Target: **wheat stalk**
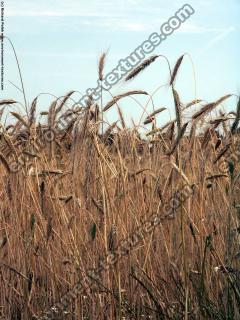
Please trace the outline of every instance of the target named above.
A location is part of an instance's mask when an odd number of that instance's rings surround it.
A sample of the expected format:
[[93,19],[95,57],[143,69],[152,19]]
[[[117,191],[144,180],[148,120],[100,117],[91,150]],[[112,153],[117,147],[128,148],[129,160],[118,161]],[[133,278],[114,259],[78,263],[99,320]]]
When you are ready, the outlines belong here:
[[33,101],[30,109],[29,118],[29,127],[31,127],[31,126],[35,120],[36,109],[37,101],[38,97],[36,97]]
[[164,111],[165,110],[167,109],[163,107],[161,108],[160,108],[156,110],[150,114],[149,114],[145,120],[145,121],[154,117],[158,114]]
[[211,111],[215,108],[225,100],[233,95],[229,94],[227,95],[226,95],[222,97],[215,102],[207,104],[201,109],[195,113],[192,117],[192,119],[196,120],[197,119],[202,116],[205,115]]
[[104,77],[103,75],[104,65],[105,67],[105,62],[107,54],[107,52],[103,52],[105,53],[102,53],[99,60],[98,69],[98,76],[100,81],[102,81]]
[[17,101],[11,99],[7,99],[5,100],[0,100],[0,105],[9,105],[17,103]]
[[188,123],[185,123],[181,129],[173,145],[171,150],[169,151],[171,152],[166,153],[170,156],[172,154],[173,154],[180,142],[180,141],[182,138],[186,130]]
[[103,109],[103,112],[107,111],[109,109],[121,99],[125,97],[132,96],[130,95],[135,95],[140,94],[147,95],[149,94],[145,91],[139,90],[133,90],[135,91],[130,91],[116,96],[110,101],[109,101]]
[[175,107],[176,118],[178,130],[178,133],[179,135],[182,127],[182,119],[181,104],[178,92],[173,88],[172,90],[174,99],[174,103]]
[[173,84],[176,78],[177,73],[184,57],[184,55],[180,56],[176,63],[174,67],[170,81],[170,85],[174,85]]
[[129,74],[125,79],[125,81],[129,81],[129,80],[134,78],[141,72],[155,61],[159,56],[160,55],[154,55],[149,58],[145,59],[139,66],[132,70]]
[[236,117],[232,125],[231,129],[231,133],[234,134],[237,132],[238,125],[240,120],[240,97],[239,97],[237,105]]
[[4,155],[0,152],[0,159],[2,163],[9,174],[11,172],[10,167],[7,160]]
[[27,122],[22,116],[15,112],[11,112],[12,115],[16,118],[27,128],[29,128],[29,126]]

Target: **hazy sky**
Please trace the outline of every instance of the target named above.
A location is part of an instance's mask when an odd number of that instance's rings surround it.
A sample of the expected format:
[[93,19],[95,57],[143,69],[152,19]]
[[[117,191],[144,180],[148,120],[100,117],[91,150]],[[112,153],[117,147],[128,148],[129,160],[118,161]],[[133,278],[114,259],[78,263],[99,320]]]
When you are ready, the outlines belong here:
[[[50,0],[35,1],[31,0],[5,0],[5,35],[10,37],[14,44],[20,61],[27,97],[29,102],[41,92],[47,92],[59,96],[71,90],[77,90],[83,93],[89,87],[95,87],[97,76],[97,61],[102,51],[109,49],[106,71],[110,71],[117,64],[119,59],[127,56],[149,36],[154,31],[158,32],[161,25],[181,7],[186,3],[182,1],[148,0]],[[240,22],[240,0],[193,0],[188,2],[195,10],[195,14],[188,19],[181,27],[155,50],[154,54],[163,54],[167,56],[173,66],[180,54],[189,53],[185,58],[176,83],[182,100],[186,102],[195,98],[195,83],[198,97],[210,102],[227,93],[239,94],[240,89],[239,68],[240,44],[239,38]],[[164,60],[158,60],[127,86],[122,82],[116,86],[112,93],[125,91],[130,88],[135,89],[142,89],[152,92],[158,87],[166,83],[169,79],[168,70]],[[5,41],[5,89],[1,94],[3,98],[11,98],[23,101],[21,94],[9,81],[18,86],[20,85],[16,64],[10,47]],[[173,108],[170,98],[170,90],[165,86],[156,96],[155,105],[160,106],[168,104],[169,110]],[[139,115],[139,107],[128,99],[128,107],[124,112],[127,117]],[[44,109],[51,100],[49,96],[39,98],[39,109]],[[234,98],[225,103],[233,108],[236,101]]]

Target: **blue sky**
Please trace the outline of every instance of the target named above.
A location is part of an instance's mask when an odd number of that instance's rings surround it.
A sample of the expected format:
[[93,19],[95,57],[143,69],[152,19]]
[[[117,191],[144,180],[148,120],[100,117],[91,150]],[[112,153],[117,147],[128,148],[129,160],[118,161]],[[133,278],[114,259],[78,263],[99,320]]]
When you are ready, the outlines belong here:
[[[97,64],[100,54],[105,50],[109,49],[106,67],[106,73],[116,66],[119,59],[126,57],[154,31],[158,32],[162,23],[169,19],[185,2],[177,0],[170,1],[160,0],[60,0],[44,0],[40,1],[26,0],[6,0],[5,5],[5,35],[9,36],[14,43],[20,62],[28,101],[31,102],[35,96],[42,92],[60,96],[71,90],[77,90],[84,93],[87,88],[95,86],[97,78]],[[240,89],[239,70],[240,44],[239,40],[240,18],[240,0],[193,0],[188,2],[195,10],[195,14],[188,19],[180,28],[156,49],[154,53],[166,55],[173,66],[180,54],[187,53],[178,76],[176,86],[184,103],[197,97],[207,101],[212,101],[227,93],[239,94]],[[159,59],[127,86],[123,81],[112,90],[113,94],[125,91],[129,89],[142,89],[152,92],[159,86],[166,84],[169,78],[167,67],[164,60]],[[12,98],[23,102],[22,95],[9,81],[20,87],[19,78],[15,61],[9,45],[5,41],[5,88],[1,93],[3,98]],[[168,87],[163,87],[154,98],[155,107],[168,106],[168,116],[172,117],[173,106]],[[141,114],[139,108],[132,100],[122,101],[125,117],[137,117]],[[39,110],[45,110],[53,98],[49,95],[39,97]],[[225,103],[226,108],[235,108],[236,98],[232,98]],[[111,112],[109,118],[114,118],[114,111]],[[75,94],[74,99],[78,99],[79,95]],[[195,77],[193,70],[192,61],[195,69]]]

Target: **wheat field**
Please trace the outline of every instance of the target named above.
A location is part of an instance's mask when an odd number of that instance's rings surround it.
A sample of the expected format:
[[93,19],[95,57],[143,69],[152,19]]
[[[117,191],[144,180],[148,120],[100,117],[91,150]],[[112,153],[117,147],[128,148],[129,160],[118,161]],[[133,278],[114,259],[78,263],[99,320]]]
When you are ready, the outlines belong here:
[[[13,111],[18,102],[10,100],[1,100],[0,172],[0,319],[192,319],[240,319],[240,246],[239,137],[240,101],[232,112],[223,112],[220,106],[233,96],[228,94],[209,104],[198,99],[183,105],[176,89],[176,79],[183,59],[182,55],[171,71],[169,86],[173,96],[176,118],[159,127],[156,121],[166,109],[162,106],[150,112],[146,110],[141,124],[147,128],[147,134],[143,136],[139,126],[134,123],[130,128],[126,123],[126,110],[122,110],[119,104],[124,97],[148,94],[144,91],[131,91],[114,97],[104,105],[94,102],[90,95],[86,109],[69,107],[73,91],[53,101],[48,110],[42,112],[42,121],[37,121],[37,97],[27,109],[25,114]],[[102,126],[104,117],[110,108],[115,108],[119,115],[119,121]],[[156,60],[150,57],[128,75],[127,81],[134,78]],[[99,80],[103,79],[105,55],[99,60]],[[14,119],[10,124],[2,120],[7,111]],[[68,124],[64,128],[57,126],[62,119]],[[186,112],[191,115],[188,122],[184,116]]]

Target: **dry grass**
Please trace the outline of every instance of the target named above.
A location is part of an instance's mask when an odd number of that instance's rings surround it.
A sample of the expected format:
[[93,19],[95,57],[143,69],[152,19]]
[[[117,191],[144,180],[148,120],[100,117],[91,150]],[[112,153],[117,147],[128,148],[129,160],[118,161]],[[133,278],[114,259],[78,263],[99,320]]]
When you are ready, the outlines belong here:
[[[238,118],[231,125],[231,120],[210,124],[207,114],[229,96],[223,97],[214,103],[203,106],[193,117],[193,121],[187,124],[181,112],[183,108],[176,91],[172,86],[175,102],[178,132],[173,121],[159,128],[154,127],[149,130],[148,138],[143,139],[136,128],[127,128],[121,109],[118,108],[122,130],[115,123],[106,128],[104,134],[99,134],[99,123],[96,109],[92,105],[65,130],[55,130],[55,141],[47,142],[45,134],[46,130],[54,127],[60,117],[64,117],[64,106],[73,92],[53,102],[49,109],[47,123],[36,123],[36,99],[32,104],[28,118],[12,113],[18,121],[8,128],[1,126],[0,175],[0,319],[33,319],[47,311],[86,274],[87,270],[98,267],[109,252],[114,253],[120,241],[130,236],[153,214],[159,214],[162,222],[111,268],[100,274],[92,289],[73,297],[65,311],[54,314],[55,319],[239,319],[240,292],[239,261],[240,234],[239,159],[238,153],[239,137],[237,130]],[[194,188],[193,194],[171,210],[170,214],[165,214],[164,208],[187,185]],[[122,98],[131,94],[147,94],[143,91],[134,91],[114,97],[103,110],[107,110]],[[10,172],[11,166],[22,153],[22,166],[17,173]],[[178,61],[172,74],[171,85],[175,82],[176,75],[182,61],[183,55]],[[153,122],[163,108],[150,113],[146,120]],[[101,80],[105,57],[102,56],[99,76]],[[184,106],[189,108],[202,100],[195,100]],[[10,100],[2,105],[14,103]],[[143,70],[143,65],[135,74]]]

